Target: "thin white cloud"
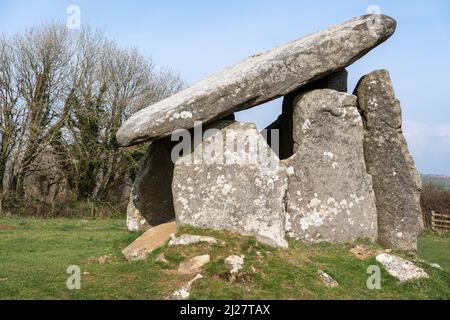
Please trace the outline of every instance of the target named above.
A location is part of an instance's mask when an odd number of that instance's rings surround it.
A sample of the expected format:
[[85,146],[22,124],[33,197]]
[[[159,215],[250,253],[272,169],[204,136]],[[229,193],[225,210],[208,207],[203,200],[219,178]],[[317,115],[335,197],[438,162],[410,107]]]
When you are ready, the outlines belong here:
[[407,139],[409,148],[415,160],[418,167],[421,172],[436,173],[450,173],[450,123],[442,124],[429,124],[407,120],[404,124],[404,131],[406,139]]

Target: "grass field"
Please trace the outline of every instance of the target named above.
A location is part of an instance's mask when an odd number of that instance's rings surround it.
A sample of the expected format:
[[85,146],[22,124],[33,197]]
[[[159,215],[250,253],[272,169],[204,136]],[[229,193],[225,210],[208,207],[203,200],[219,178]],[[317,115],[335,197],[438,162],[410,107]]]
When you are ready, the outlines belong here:
[[[196,299],[450,299],[450,235],[439,236],[428,232],[421,237],[419,243],[419,257],[433,263],[439,263],[446,271],[437,270],[420,261],[416,263],[427,271],[432,278],[401,284],[382,270],[382,290],[369,290],[365,284],[369,275],[365,272],[369,266],[376,264],[375,259],[359,260],[348,251],[353,245],[331,245],[327,244],[309,245],[291,241],[289,250],[276,250],[258,243],[252,238],[239,237],[228,233],[186,229],[181,232],[212,235],[226,241],[226,246],[212,247],[203,244],[186,247],[163,247],[152,254],[147,261],[127,263],[120,251],[138,236],[127,231],[123,220],[114,219],[104,220],[41,220],[13,218],[0,219],[0,225],[16,227],[0,229],[0,299],[163,299],[178,288],[193,276],[169,274],[165,269],[175,268],[180,261],[201,254],[211,254],[211,260],[203,272],[204,278],[194,285],[191,298]],[[244,271],[233,283],[228,278],[224,260],[230,254],[242,254],[246,257]],[[66,286],[67,275],[66,270],[69,265],[79,265],[82,271],[81,290],[68,290]],[[339,288],[329,289],[320,282],[317,275],[317,269],[322,269],[334,277],[340,284]],[[155,262],[155,258],[162,250],[169,261],[169,266]],[[98,256],[111,255],[112,259],[107,264],[98,264]],[[365,243],[374,250],[381,248]]]

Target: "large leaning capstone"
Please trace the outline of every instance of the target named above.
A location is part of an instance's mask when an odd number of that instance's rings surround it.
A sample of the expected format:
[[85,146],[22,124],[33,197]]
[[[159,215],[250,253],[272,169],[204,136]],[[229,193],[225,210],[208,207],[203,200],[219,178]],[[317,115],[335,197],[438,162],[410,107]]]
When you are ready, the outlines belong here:
[[326,241],[331,243],[348,242],[362,238],[377,239],[377,216],[371,178],[366,169],[363,150],[363,123],[357,108],[357,98],[350,94],[327,89],[311,91],[299,97],[294,110],[294,155],[285,161],[289,175],[288,200],[288,210],[286,224],[286,232],[292,237],[303,241],[314,242]]
[[264,53],[255,55],[235,65],[217,73],[197,83],[189,88],[138,112],[125,122],[116,135],[120,145],[125,146],[170,135],[175,129],[188,129],[193,127],[196,120],[206,123],[233,112],[246,109],[290,93],[309,83],[348,66],[388,38],[394,33],[396,26],[395,19],[382,15],[365,15],[307,36]]
[[187,153],[176,161],[173,182],[173,191],[177,225],[189,225],[202,228],[233,231],[244,235],[255,236],[260,242],[279,247],[288,247],[285,238],[285,198],[287,187],[287,175],[277,156],[270,148],[254,124],[247,124],[230,121],[220,121],[213,124],[205,132],[205,138],[203,142],[195,147],[192,153]]
[[395,96],[389,74],[386,70],[380,70],[371,73],[361,79],[355,92],[358,97],[360,111],[365,122],[365,132],[364,147],[367,169],[373,178],[373,186],[375,194],[378,217],[379,241],[383,244],[395,249],[408,250],[417,250],[417,238],[423,227],[421,207],[420,203],[421,181],[413,160],[408,150],[407,144],[402,132],[401,106]]

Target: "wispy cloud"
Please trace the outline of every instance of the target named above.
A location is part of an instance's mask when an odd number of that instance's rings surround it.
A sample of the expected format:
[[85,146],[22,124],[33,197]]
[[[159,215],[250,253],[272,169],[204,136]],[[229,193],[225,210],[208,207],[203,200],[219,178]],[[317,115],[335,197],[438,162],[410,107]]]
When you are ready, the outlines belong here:
[[404,124],[404,132],[411,152],[416,161],[417,166],[422,173],[435,173],[450,174],[450,123],[438,124],[429,124],[407,120]]

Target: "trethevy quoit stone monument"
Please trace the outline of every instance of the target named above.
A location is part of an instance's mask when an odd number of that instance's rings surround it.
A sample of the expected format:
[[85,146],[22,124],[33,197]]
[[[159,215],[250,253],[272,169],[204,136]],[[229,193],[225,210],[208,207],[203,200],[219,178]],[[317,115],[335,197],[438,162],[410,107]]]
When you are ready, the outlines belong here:
[[[230,231],[256,237],[257,241],[286,249],[288,237],[308,242],[344,243],[366,238],[394,249],[417,250],[417,237],[422,229],[422,214],[420,204],[421,181],[403,135],[400,102],[396,99],[388,70],[376,70],[362,78],[353,93],[348,93],[346,68],[392,36],[396,28],[396,21],[388,16],[376,14],[361,16],[251,57],[219,72],[168,98],[138,112],[126,121],[117,133],[117,141],[124,147],[146,142],[150,143],[133,187],[128,210],[127,225],[131,231],[143,230],[175,220],[177,226],[188,225],[201,228]],[[283,114],[272,124],[260,133],[255,124],[235,121],[233,113],[250,108],[283,96]]]

